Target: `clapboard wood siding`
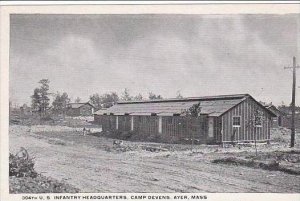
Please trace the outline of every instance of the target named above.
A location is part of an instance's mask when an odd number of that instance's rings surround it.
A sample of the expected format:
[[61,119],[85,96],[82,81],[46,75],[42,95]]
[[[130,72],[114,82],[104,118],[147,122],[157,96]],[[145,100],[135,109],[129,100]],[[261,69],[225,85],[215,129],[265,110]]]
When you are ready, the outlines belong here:
[[[221,116],[222,122],[222,132],[217,134],[222,135],[222,142],[229,142],[233,141],[236,142],[255,141],[253,140],[262,141],[266,141],[270,139],[270,129],[271,115],[260,105],[250,98],[248,98],[237,105]],[[253,126],[253,123],[256,111],[261,112],[262,116],[262,123],[261,127],[257,126]],[[240,127],[233,127],[233,117],[240,117]]]

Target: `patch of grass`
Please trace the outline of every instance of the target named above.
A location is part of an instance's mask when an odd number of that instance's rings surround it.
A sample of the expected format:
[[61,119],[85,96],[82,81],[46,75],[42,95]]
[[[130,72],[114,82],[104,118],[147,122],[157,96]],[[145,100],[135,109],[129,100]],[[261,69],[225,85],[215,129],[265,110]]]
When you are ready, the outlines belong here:
[[49,138],[48,143],[56,145],[62,145],[63,146],[67,144],[62,140],[53,138],[54,139],[50,139]]
[[283,166],[281,166],[279,162],[275,160],[268,162],[255,161],[254,159],[245,159],[233,157],[228,157],[226,158],[216,159],[212,161],[212,163],[231,164],[231,165],[244,166],[256,168],[260,168],[265,170],[276,171],[281,171],[290,174],[296,175],[300,175],[300,170],[291,169]]
[[265,161],[268,160],[285,161],[292,163],[299,163],[300,161],[300,152],[296,150],[293,150],[289,151],[278,151],[262,153],[258,154],[258,156],[252,155],[247,156],[244,158],[249,159]]
[[254,165],[254,161],[252,160],[247,160],[234,157],[228,157],[226,158],[216,159],[211,162],[214,163],[218,163],[227,164],[238,165],[236,166],[241,165],[251,167],[255,166]]

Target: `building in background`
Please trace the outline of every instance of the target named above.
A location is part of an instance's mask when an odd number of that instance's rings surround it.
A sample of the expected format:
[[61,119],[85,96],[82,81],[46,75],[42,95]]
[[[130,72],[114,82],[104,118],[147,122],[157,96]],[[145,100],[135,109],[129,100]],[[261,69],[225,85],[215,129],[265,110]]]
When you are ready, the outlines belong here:
[[281,126],[282,126],[283,116],[284,118],[284,113],[282,112],[275,106],[272,103],[266,104],[263,105],[277,116],[272,118],[272,122],[271,127],[276,127],[274,128]]
[[70,116],[92,116],[94,112],[95,107],[90,103],[88,102],[84,102],[86,103],[70,103],[68,104],[67,115]]

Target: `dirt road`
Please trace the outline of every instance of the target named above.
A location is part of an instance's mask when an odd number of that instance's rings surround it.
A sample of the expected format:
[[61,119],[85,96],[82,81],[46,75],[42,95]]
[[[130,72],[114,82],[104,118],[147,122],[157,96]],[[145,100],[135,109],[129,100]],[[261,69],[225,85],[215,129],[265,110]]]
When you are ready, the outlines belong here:
[[300,176],[290,175],[282,172],[257,169],[252,168],[217,164],[210,163],[210,155],[201,153],[192,155],[186,151],[164,152],[154,153],[143,150],[136,150],[124,152],[109,151],[109,146],[112,146],[112,139],[90,136],[83,136],[75,133],[66,133],[51,135],[48,133],[40,134],[19,131],[21,126],[15,126],[10,132],[10,152],[16,152],[21,146],[27,148],[29,153],[36,158],[36,170],[46,176],[61,180],[73,185],[78,188],[83,192],[133,192],[137,193],[144,192],[241,192],[282,192],[300,193]]

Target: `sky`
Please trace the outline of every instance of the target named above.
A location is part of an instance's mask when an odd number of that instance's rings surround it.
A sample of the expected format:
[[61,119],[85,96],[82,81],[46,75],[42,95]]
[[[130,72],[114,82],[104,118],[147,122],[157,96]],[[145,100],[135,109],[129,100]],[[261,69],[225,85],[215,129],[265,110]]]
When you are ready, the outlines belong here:
[[[284,69],[284,66],[292,66],[292,56],[300,57],[300,16],[296,14],[274,15],[247,14],[231,15],[168,15],[164,14],[150,15],[57,15],[35,14],[15,14],[10,16],[10,53],[9,82],[10,98],[13,103],[20,104],[30,104],[30,98],[40,79],[46,78],[50,80],[50,91],[54,93],[59,92],[67,92],[73,101],[76,97],[80,97],[82,101],[87,101],[90,95],[97,93],[116,92],[120,95],[126,87],[132,96],[141,93],[145,98],[149,92],[160,94],[165,98],[175,98],[178,92],[185,97],[248,93],[258,100],[279,105],[283,102],[288,105],[291,101],[292,71]],[[300,69],[297,73],[297,91],[296,104],[300,106]]]

